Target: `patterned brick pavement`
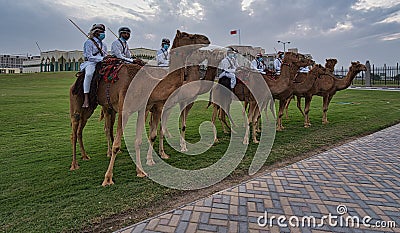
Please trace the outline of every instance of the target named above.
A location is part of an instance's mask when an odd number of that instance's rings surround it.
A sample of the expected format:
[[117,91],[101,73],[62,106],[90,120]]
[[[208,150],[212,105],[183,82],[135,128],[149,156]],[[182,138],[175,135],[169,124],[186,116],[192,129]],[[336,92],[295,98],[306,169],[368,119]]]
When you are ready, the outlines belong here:
[[[400,232],[400,124],[394,126],[330,150],[263,176],[246,182],[203,199],[183,206],[179,208],[144,221],[119,231],[120,233],[137,232],[273,232]],[[376,224],[395,224],[395,227],[377,228]],[[365,226],[362,221],[364,217],[367,224],[372,226]],[[357,222],[358,217],[361,226],[351,224]],[[297,223],[298,219],[299,227],[290,226]],[[264,215],[271,221],[266,222]],[[315,220],[315,227],[311,215]]]

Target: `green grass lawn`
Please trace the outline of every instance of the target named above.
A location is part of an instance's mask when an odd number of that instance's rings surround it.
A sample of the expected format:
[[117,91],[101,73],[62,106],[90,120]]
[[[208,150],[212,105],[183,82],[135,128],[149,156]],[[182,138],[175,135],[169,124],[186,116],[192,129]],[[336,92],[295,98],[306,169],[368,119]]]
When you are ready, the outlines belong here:
[[[137,178],[134,164],[123,145],[124,152],[118,155],[114,171],[114,179],[115,185],[105,188],[101,186],[109,160],[106,156],[106,142],[103,130],[103,122],[98,122],[99,110],[97,110],[85,128],[84,139],[91,161],[79,161],[80,169],[73,172],[68,171],[71,161],[69,106],[69,87],[75,80],[74,73],[68,72],[55,73],[12,75],[0,75],[0,138],[0,231],[35,232],[81,231],[87,229],[116,214],[150,208],[174,200],[177,195],[190,194],[190,191],[179,191],[163,187],[148,179]],[[290,120],[284,120],[285,131],[276,133],[275,143],[265,165],[270,165],[282,160],[294,158],[312,150],[332,145],[350,138],[370,133],[400,122],[400,92],[346,90],[339,92],[333,99],[328,112],[329,125],[322,125],[321,97],[314,97],[311,107],[310,115],[312,127],[307,129],[303,128],[303,118],[292,102],[289,110]],[[189,156],[180,154],[167,147],[166,152],[171,155],[169,163],[177,167],[193,169],[206,166],[219,159],[228,145],[229,137],[223,134],[219,126],[219,134],[222,142],[212,147],[210,151],[201,156]],[[191,140],[198,140],[197,126],[203,121],[211,119],[211,109],[204,111],[205,103],[195,104],[188,120],[187,137]],[[239,176],[246,173],[257,145],[251,144],[248,150],[248,154],[232,176]],[[134,223],[128,219],[125,224]]]

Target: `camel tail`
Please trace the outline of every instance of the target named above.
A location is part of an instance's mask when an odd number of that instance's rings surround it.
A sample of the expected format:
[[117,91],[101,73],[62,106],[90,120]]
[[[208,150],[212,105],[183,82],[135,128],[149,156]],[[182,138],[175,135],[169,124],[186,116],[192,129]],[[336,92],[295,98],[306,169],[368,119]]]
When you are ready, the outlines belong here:
[[99,121],[102,121],[104,118],[104,112],[102,108],[101,111]]

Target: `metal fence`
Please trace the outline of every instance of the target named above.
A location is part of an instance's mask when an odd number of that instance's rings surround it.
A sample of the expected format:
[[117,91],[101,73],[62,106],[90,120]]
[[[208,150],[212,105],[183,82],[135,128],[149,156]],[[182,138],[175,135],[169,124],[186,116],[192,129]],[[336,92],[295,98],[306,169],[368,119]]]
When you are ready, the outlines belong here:
[[[374,65],[371,65],[371,86],[375,86],[396,87],[400,87],[400,71],[399,62],[394,66],[388,66],[385,64],[384,66],[378,67]],[[360,72],[352,82],[352,86],[366,86],[366,72]],[[341,67],[340,69],[335,69],[334,73],[336,77],[340,78],[344,78],[348,72],[348,68]]]

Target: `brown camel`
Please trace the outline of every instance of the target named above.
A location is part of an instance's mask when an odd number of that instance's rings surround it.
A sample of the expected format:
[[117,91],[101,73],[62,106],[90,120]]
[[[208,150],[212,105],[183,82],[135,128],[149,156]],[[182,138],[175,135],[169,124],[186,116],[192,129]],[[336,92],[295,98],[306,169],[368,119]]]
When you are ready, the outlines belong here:
[[[165,78],[160,81],[160,78],[154,78],[147,74],[159,73],[163,78],[167,71],[162,68],[151,68],[141,69],[142,67],[138,65],[123,65],[118,73],[119,81],[110,85],[101,80],[98,85],[97,100],[99,104],[103,106],[103,113],[106,120],[105,127],[108,140],[113,141],[112,154],[109,167],[106,173],[103,186],[113,184],[112,177],[112,172],[116,154],[119,150],[121,146],[122,132],[122,113],[124,100],[127,95],[127,91],[132,80],[139,71],[146,73],[149,80],[143,80],[143,86],[146,87],[146,81],[150,82],[157,82],[158,84],[155,90],[151,95],[147,107],[146,101],[141,98],[140,93],[143,93],[142,90],[138,90],[133,97],[133,102],[143,108],[134,110],[144,113],[145,110],[150,108],[154,105],[161,103],[177,88],[182,85],[185,74],[183,69],[176,70],[168,74]],[[72,127],[73,161],[72,160],[71,171],[79,168],[76,158],[76,139],[78,138],[81,147],[82,157],[88,159],[83,147],[82,136],[82,131],[88,119],[93,112],[95,108],[83,109],[81,107],[83,99],[78,95],[74,95],[70,90],[70,111]],[[171,67],[173,67],[173,61],[183,59],[181,55],[173,54],[174,49],[182,46],[196,44],[208,44],[210,43],[207,37],[202,35],[185,33],[178,30],[171,48]],[[118,120],[117,131],[115,140],[113,140],[112,127],[116,112],[118,112]],[[140,114],[138,125],[144,125],[144,118],[140,118],[144,114]],[[143,171],[137,166],[138,176],[144,176]],[[142,88],[136,87],[137,90]],[[187,76],[191,76],[190,72]]]
[[317,79],[312,88],[308,92],[304,94],[305,98],[305,107],[304,111],[305,115],[305,119],[304,126],[307,127],[311,126],[309,118],[310,103],[313,95],[323,96],[323,116],[322,120],[323,124],[328,124],[327,115],[328,107],[331,100],[337,91],[343,90],[347,88],[351,85],[352,80],[362,71],[366,71],[366,66],[357,61],[358,62],[352,62],[348,72],[345,78],[341,79],[336,78],[333,74],[327,74],[320,77],[322,78]]
[[[303,94],[299,94],[299,95],[293,95],[287,102],[285,106],[286,119],[289,119],[288,114],[288,108],[291,101],[296,96],[297,98],[297,107],[304,117],[304,113],[301,107],[301,98],[305,96]],[[337,63],[337,59],[331,58],[330,59],[326,59],[325,67],[327,72],[331,73],[332,75],[334,72],[334,68]],[[307,77],[306,73],[300,73],[300,71],[296,76],[295,78],[295,82],[298,83],[304,82],[304,79],[305,81]]]
[[[284,94],[287,89],[291,87],[292,81],[299,67],[311,65],[315,62],[300,53],[286,52],[284,58],[281,73],[277,78],[269,74],[262,75],[264,80],[267,84],[273,97],[279,99],[283,98]],[[247,90],[243,91],[243,87],[237,85],[234,90],[234,93],[238,96],[241,101],[246,101],[250,103],[249,115],[248,116],[249,123],[248,125],[252,126],[253,132],[253,142],[258,144],[258,140],[256,138],[256,129],[257,121],[260,115],[260,111],[259,107],[256,102],[253,101],[254,98],[251,95],[250,91]],[[266,111],[268,103],[273,110],[273,100],[266,96],[264,104],[264,105],[260,107]],[[226,122],[225,113],[218,113],[220,121],[224,124],[229,128],[228,124]],[[215,125],[215,119],[217,115],[218,110],[218,106],[214,104],[214,108],[212,121]],[[246,129],[246,134],[243,143],[246,144],[248,143],[248,132]],[[277,130],[281,130],[282,124],[278,122]],[[216,136],[216,132],[214,132],[214,141],[218,141]],[[227,98],[223,96],[220,96],[216,98]]]
[[218,67],[219,62],[223,59],[223,53],[218,50],[210,53],[208,57],[208,64],[206,72],[203,80],[210,81],[209,83],[204,83],[200,88],[194,97],[184,101],[180,102],[181,116],[181,133],[180,142],[181,152],[185,152],[188,151],[185,139],[186,126],[186,122],[189,112],[193,106],[195,98],[200,95],[204,94],[210,91],[213,85],[213,83],[217,75]]
[[[181,122],[181,128],[180,141],[181,151],[183,152],[187,151],[186,141],[185,140],[186,122],[188,114],[193,105],[196,98],[201,95],[210,91],[211,89],[217,73],[217,66],[219,61],[223,58],[220,50],[208,51],[210,50],[197,50],[187,60],[185,66],[195,69],[199,71],[199,75],[183,82],[185,86],[177,92],[176,92],[174,96],[171,96],[168,105],[170,106],[165,106],[164,113],[161,117],[162,119],[160,128],[159,155],[164,158],[169,157],[165,152],[163,142],[164,135],[169,133],[165,124],[166,123],[170,113],[170,108],[177,103],[179,103],[181,112],[180,116]],[[205,60],[207,60],[207,64],[205,72],[202,69],[203,74],[200,74],[200,68],[199,64]],[[210,82],[193,83],[193,81],[198,81],[199,79]],[[153,147],[149,147],[148,155],[150,158],[152,151]],[[190,83],[195,85],[185,85]]]
[[[279,106],[277,126],[276,130],[279,131],[283,130],[282,119],[283,112],[286,101],[288,97],[288,91],[292,90],[293,86],[293,80],[299,69],[301,67],[312,65],[314,64],[314,61],[304,55],[298,53],[294,53],[286,52],[284,58],[282,66],[281,74],[279,78],[275,80],[268,78],[264,78],[267,83],[274,98],[279,100]],[[292,59],[290,60],[286,60],[287,57]]]
[[[278,77],[278,81],[277,83],[273,81],[275,79],[265,78],[269,75],[263,75],[269,87],[274,99],[279,99],[279,106],[277,126],[276,130],[279,131],[283,130],[282,120],[283,110],[284,105],[282,105],[286,100],[287,96],[292,92],[294,88],[308,88],[307,85],[311,85],[310,83],[304,82],[295,86],[294,85],[293,80],[296,78],[297,72],[300,67],[307,66],[314,64],[314,61],[301,54],[295,53],[291,53],[287,52],[284,57],[291,56],[296,59],[292,61],[288,69],[283,70],[284,66],[282,68],[281,76]],[[260,117],[260,112],[257,108],[257,113],[253,116],[257,118],[253,120],[256,121],[255,128],[253,123],[253,141],[255,141],[256,133],[260,131],[259,128],[258,120]],[[274,106],[273,107],[274,101],[270,100],[267,104],[269,105],[274,117],[275,117]],[[278,82],[282,77],[286,77],[283,84]],[[284,59],[283,65],[286,64]],[[282,72],[284,72],[284,76],[282,76]],[[267,117],[267,112],[265,112],[266,117]],[[265,111],[269,108],[267,106]]]

